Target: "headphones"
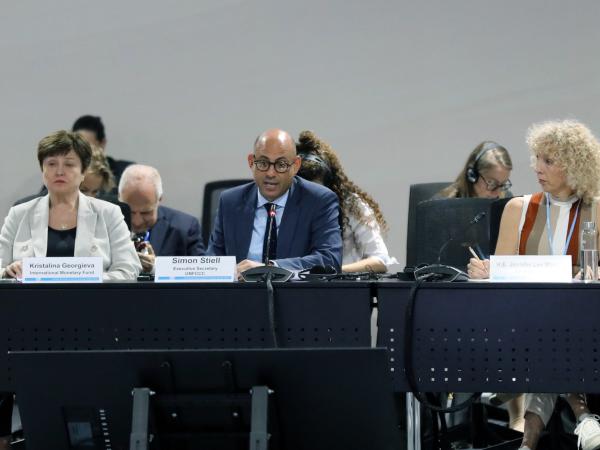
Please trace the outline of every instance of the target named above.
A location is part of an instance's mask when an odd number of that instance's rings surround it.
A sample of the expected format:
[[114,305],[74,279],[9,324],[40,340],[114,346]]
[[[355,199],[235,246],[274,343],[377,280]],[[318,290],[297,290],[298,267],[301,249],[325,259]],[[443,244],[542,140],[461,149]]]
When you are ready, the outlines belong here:
[[473,162],[467,169],[466,174],[467,181],[471,183],[476,183],[479,177],[479,172],[477,168],[479,162],[484,155],[486,153],[491,150],[502,147],[495,142],[491,141],[487,141],[478,153]]
[[330,166],[324,159],[317,155],[313,153],[298,153],[298,156],[304,161],[310,161],[316,163],[324,172],[324,181],[326,185],[331,178],[332,175]]

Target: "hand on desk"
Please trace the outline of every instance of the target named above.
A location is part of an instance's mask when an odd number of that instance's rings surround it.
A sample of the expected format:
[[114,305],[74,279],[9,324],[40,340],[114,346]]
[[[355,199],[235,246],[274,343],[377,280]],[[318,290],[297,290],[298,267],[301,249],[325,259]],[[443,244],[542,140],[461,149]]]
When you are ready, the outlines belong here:
[[475,279],[485,279],[489,278],[489,273],[490,263],[488,259],[482,260],[475,258],[471,258],[467,266],[467,272],[470,278]]
[[19,280],[22,276],[22,261],[15,261],[5,267],[5,275],[4,273],[5,278],[19,278]]
[[236,267],[238,280],[242,279],[241,278],[241,273],[249,269],[256,267],[264,266],[264,264],[262,263],[251,260],[246,259],[238,263]]

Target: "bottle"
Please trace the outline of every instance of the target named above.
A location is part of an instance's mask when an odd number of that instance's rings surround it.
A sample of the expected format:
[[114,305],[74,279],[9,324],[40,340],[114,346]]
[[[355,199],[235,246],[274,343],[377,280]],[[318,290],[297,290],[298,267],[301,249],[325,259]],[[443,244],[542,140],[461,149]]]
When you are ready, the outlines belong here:
[[580,260],[582,272],[581,279],[585,282],[594,282],[598,281],[598,256],[597,237],[596,226],[594,222],[584,222],[581,233],[580,244]]

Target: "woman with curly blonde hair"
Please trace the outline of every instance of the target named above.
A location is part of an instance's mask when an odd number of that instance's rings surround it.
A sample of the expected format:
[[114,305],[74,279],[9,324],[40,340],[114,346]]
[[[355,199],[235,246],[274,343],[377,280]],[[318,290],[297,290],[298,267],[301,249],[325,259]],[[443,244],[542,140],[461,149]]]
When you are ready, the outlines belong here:
[[387,231],[388,227],[380,208],[376,201],[367,193],[361,189],[348,178],[343,169],[338,157],[329,144],[323,141],[310,131],[302,131],[299,136],[299,141],[297,145],[297,154],[303,159],[298,175],[308,180],[320,183],[332,190],[338,197],[340,205],[340,226],[342,230],[343,242],[343,254],[342,271],[347,272],[358,272],[363,271],[386,272],[389,264],[397,263],[396,259],[389,256],[387,247],[382,237],[382,231]]
[[[532,125],[528,130],[527,141],[531,154],[531,162],[543,192],[512,199],[507,204],[502,216],[498,241],[495,254],[500,255],[522,254],[535,255],[571,255],[575,273],[579,268],[579,231],[582,222],[600,223],[599,209],[597,203],[600,190],[600,144],[585,125],[572,120],[546,122]],[[525,428],[521,448],[535,449],[540,435],[552,414],[557,394],[525,394]],[[590,414],[583,394],[566,394],[565,396],[578,420],[576,431],[583,450],[600,449],[600,425],[596,416]],[[490,262],[471,259],[468,265],[468,271],[471,278],[488,278]]]

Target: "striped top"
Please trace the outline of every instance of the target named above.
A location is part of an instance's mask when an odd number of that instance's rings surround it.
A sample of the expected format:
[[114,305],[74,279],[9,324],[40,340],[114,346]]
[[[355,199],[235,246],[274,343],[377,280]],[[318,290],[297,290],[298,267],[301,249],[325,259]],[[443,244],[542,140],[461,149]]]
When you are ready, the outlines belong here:
[[[576,220],[573,233],[567,249],[566,254],[571,255],[574,266],[579,266],[579,238],[580,223],[593,220],[595,206],[583,204],[579,198],[573,197],[565,201],[558,200],[549,195],[550,203],[550,226],[552,241],[550,245],[548,235],[546,197],[545,193],[541,192],[524,196],[524,201],[519,228],[519,255],[562,255],[573,221]],[[577,206],[579,211],[576,217]]]

